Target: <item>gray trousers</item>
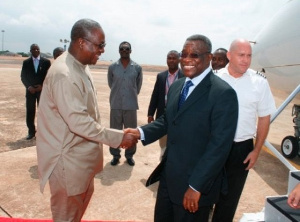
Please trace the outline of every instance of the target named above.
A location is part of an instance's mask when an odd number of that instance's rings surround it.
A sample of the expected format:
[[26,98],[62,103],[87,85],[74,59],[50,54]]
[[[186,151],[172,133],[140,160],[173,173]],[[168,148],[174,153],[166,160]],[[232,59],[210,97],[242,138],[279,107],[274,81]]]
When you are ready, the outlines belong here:
[[[127,110],[111,109],[110,114],[110,127],[116,129],[122,130],[126,128],[136,128],[137,126],[137,111],[135,110]],[[126,159],[131,158],[132,158],[136,151],[136,145],[133,146],[125,150],[125,155]],[[119,159],[121,158],[120,152],[121,152],[120,148],[114,148],[110,147],[110,152],[113,156],[114,158]]]

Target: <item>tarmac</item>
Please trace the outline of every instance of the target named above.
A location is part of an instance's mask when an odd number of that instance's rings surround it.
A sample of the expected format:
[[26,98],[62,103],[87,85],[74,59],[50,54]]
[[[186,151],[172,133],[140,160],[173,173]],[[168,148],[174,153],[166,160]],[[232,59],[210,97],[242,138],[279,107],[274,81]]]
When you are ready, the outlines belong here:
[[[2,92],[0,96],[0,164],[0,217],[10,218],[18,218],[51,219],[51,214],[49,202],[50,194],[48,184],[43,194],[40,193],[38,179],[35,140],[26,141],[27,130],[25,122],[25,106],[24,87],[20,80],[21,63],[24,58],[0,58],[0,88]],[[133,168],[127,164],[122,151],[121,163],[116,166],[111,166],[110,161],[112,157],[109,152],[108,146],[104,145],[104,170],[95,177],[95,190],[83,220],[122,221],[140,221],[147,222],[153,221],[154,207],[158,183],[146,188],[145,183],[147,178],[159,162],[160,150],[158,141],[145,147],[139,142],[134,157],[136,164]],[[250,172],[234,220],[238,221],[243,217],[243,213],[254,213],[263,211],[265,196],[284,195],[287,191],[288,169],[264,147],[255,167]],[[97,66],[92,68],[92,72],[96,88],[98,92],[98,101],[102,125],[109,127],[109,89],[107,85],[107,63],[99,62]],[[139,96],[138,125],[147,124],[147,111],[151,95],[156,78],[156,74],[167,67],[149,66],[143,66],[144,76],[142,88]],[[300,100],[298,96],[272,124],[267,140],[280,150],[281,141],[285,136],[294,134],[291,112],[294,103],[300,104]],[[272,90],[278,107],[287,96],[286,92],[281,92],[277,89]],[[297,157],[290,162],[299,169],[300,159]]]

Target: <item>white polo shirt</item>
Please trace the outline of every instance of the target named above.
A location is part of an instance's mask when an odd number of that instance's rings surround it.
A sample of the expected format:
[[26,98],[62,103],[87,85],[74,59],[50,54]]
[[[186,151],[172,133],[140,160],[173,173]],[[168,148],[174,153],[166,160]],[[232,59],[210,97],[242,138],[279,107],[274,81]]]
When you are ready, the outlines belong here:
[[236,91],[238,99],[239,107],[239,114],[237,128],[234,140],[235,142],[239,142],[244,141],[250,139],[254,137],[256,133],[256,125],[257,117],[262,117],[273,114],[276,110],[275,102],[268,83],[267,79],[259,73],[249,68],[241,77],[237,78],[234,77],[229,74],[227,67],[220,70],[215,74],[227,82]]

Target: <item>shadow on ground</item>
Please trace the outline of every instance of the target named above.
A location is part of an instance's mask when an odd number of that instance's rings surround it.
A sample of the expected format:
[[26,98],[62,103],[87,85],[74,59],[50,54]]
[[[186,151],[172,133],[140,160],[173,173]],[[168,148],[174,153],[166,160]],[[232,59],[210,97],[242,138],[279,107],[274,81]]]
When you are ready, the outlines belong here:
[[38,172],[38,166],[36,165],[32,166],[31,166],[28,171],[30,172],[30,177],[33,179],[39,179]]
[[34,146],[36,145],[36,141],[35,139],[27,140],[25,139],[27,138],[23,138],[16,141],[8,142],[5,144],[12,150],[17,150],[22,148],[26,148],[29,147]]
[[111,166],[110,162],[108,162],[104,167],[103,171],[99,173],[95,176],[95,179],[99,179],[101,180],[101,184],[105,186],[109,186],[113,185],[114,182],[119,181],[124,181],[128,180],[131,177],[132,173],[133,167],[129,166],[126,162],[122,163],[122,162],[119,164],[115,166]]

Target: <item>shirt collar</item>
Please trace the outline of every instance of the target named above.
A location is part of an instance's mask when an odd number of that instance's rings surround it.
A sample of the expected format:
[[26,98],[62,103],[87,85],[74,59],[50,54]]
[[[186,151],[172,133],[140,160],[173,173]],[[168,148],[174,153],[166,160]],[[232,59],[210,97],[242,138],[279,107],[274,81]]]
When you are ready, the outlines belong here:
[[225,67],[219,70],[219,73],[224,73],[230,77],[234,79],[238,79],[243,77],[247,75],[249,76],[251,74],[248,72],[249,68],[247,69],[245,73],[243,73],[243,75],[237,78],[233,76],[230,74],[228,69],[229,63],[225,66]]
[[[122,63],[120,58],[117,62],[118,65],[121,65]],[[130,57],[130,60],[128,64],[133,65],[132,62],[133,64],[133,59],[132,61]]]
[[203,71],[200,75],[197,76],[192,79],[191,79],[188,77],[187,76],[185,82],[188,82],[186,81],[191,80],[195,87],[204,79],[211,70],[211,69],[209,66],[207,69]]
[[35,59],[40,60],[40,54],[39,56],[35,58],[33,56],[32,58],[33,60],[37,60]]
[[178,68],[176,72],[173,73],[175,74],[170,74],[169,70],[168,72],[168,76],[171,76],[169,75],[173,76],[174,75],[175,77],[179,70]]

